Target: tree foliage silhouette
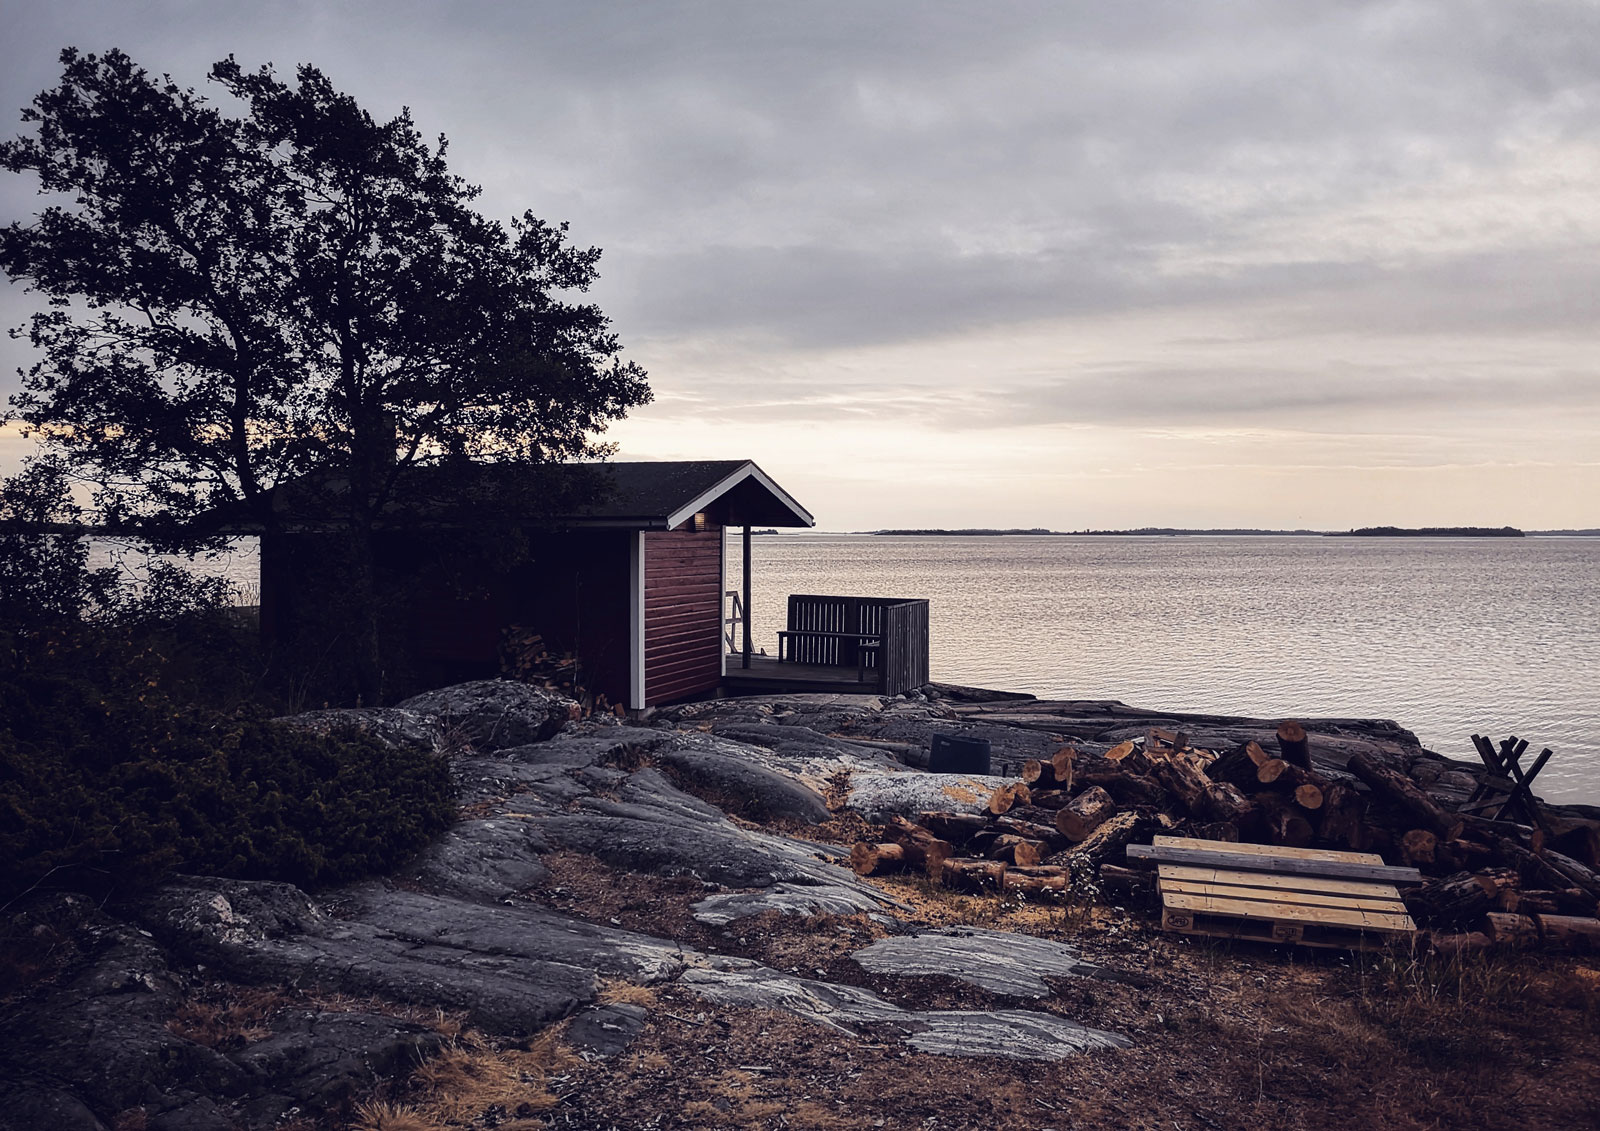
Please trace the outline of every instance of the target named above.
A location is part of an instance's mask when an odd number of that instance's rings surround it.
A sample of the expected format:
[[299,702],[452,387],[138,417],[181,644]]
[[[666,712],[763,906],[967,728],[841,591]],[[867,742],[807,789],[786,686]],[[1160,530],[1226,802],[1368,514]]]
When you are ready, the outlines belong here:
[[269,532],[280,519],[271,490],[313,472],[340,485],[337,516],[348,538],[351,600],[356,606],[358,691],[369,704],[381,698],[373,571],[373,528],[415,465],[473,460],[531,464],[599,454],[604,426],[650,398],[643,370],[624,359],[607,319],[595,305],[574,300],[596,279],[599,250],[571,247],[565,229],[525,213],[505,226],[474,211],[479,190],[448,171],[445,138],[430,146],[406,112],[379,122],[309,65],[287,83],[268,66],[249,72],[231,57],[213,66],[209,79],[232,99],[229,113],[197,91],[148,75],[119,50],[97,55],[67,49],[61,85],[38,96],[22,118],[33,131],[0,146],[0,166],[34,176],[50,202],[30,221],[0,229],[0,267],[46,301],[20,334],[39,352],[13,404],[22,421],[95,489],[100,516],[171,546],[193,546],[205,535],[193,520],[222,506],[244,511]]

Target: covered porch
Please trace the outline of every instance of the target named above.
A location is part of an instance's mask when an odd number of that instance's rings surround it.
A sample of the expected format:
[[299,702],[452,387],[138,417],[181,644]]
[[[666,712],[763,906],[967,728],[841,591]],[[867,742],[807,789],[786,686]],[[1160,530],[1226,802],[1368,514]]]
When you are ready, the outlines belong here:
[[[727,590],[723,692],[732,695],[784,692],[840,692],[897,695],[929,682],[929,605],[926,599],[834,595],[794,594],[788,597],[784,629],[777,630],[775,642],[754,642],[748,614],[750,590],[747,541],[743,590]],[[768,643],[774,644],[774,654],[767,654]]]

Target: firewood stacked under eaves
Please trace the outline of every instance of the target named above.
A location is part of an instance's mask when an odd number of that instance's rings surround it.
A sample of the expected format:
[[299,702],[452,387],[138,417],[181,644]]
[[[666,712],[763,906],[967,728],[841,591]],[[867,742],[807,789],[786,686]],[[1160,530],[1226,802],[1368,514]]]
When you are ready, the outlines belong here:
[[[862,876],[915,871],[954,889],[1052,894],[1067,890],[1076,876],[1097,876],[1104,888],[1143,885],[1146,875],[1122,866],[1125,845],[1164,832],[1215,840],[1378,853],[1387,862],[1417,867],[1430,880],[1405,896],[1419,923],[1452,929],[1480,927],[1512,938],[1539,933],[1529,916],[1593,918],[1600,898],[1600,821],[1546,821],[1550,830],[1457,814],[1433,799],[1406,776],[1358,752],[1349,759],[1347,774],[1313,770],[1306,733],[1296,722],[1278,730],[1276,755],[1252,741],[1223,752],[1193,748],[1185,735],[1157,729],[1096,756],[1063,746],[1049,759],[1025,763],[1020,782],[995,789],[984,813],[924,812],[914,822],[898,817],[885,826],[881,839],[856,844],[851,863]],[[1586,938],[1589,926],[1560,925]]]

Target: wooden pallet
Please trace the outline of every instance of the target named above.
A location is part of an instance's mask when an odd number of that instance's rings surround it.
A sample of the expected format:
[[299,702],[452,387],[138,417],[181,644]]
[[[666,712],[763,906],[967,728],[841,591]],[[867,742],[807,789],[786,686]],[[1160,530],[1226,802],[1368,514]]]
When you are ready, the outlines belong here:
[[1159,863],[1157,888],[1163,899],[1163,929],[1180,933],[1344,949],[1370,949],[1410,936],[1416,929],[1393,883],[1303,874],[1282,874],[1250,868],[1240,857],[1259,857],[1264,869],[1286,860],[1343,865],[1383,865],[1382,858],[1373,854],[1303,849],[1157,836],[1155,847],[1188,849],[1197,854],[1218,854],[1227,866],[1212,866],[1201,863]]

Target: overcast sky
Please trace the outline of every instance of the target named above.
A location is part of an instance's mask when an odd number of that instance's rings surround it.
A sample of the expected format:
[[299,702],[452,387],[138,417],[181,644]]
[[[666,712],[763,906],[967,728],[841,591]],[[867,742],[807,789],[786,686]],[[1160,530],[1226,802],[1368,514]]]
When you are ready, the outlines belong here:
[[[1600,5],[1576,2],[1303,3],[658,3],[167,3],[0,0],[0,107],[13,112],[59,78],[59,48],[122,48],[144,67],[198,86],[215,59],[317,65],[379,117],[409,105],[423,134],[450,136],[453,169],[484,188],[483,211],[569,221],[576,241],[605,249],[595,296],[650,379],[657,401],[613,430],[625,458],[755,458],[833,530],[902,526],[1311,526],[1471,524],[1600,527]],[[0,218],[26,218],[36,202],[20,178],[0,179]],[[0,318],[16,326],[30,308],[19,287],[0,285]],[[27,352],[4,342],[4,393]],[[20,443],[0,438],[0,466],[14,466]]]

